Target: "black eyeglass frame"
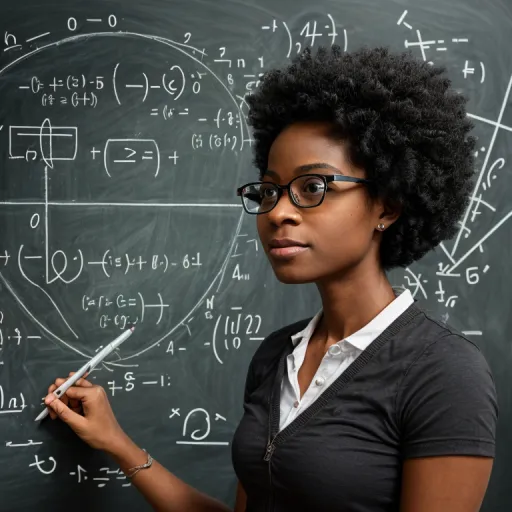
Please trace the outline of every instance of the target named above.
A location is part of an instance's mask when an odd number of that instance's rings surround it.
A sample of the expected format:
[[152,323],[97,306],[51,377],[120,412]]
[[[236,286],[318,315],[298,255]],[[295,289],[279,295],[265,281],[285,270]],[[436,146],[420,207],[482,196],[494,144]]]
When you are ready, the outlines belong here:
[[[344,175],[332,175],[316,174],[303,174],[294,178],[286,185],[280,185],[272,182],[266,181],[249,182],[236,189],[237,195],[241,197],[242,205],[245,211],[249,214],[257,215],[260,214],[269,213],[278,203],[282,196],[284,190],[288,190],[288,195],[294,205],[300,208],[314,208],[319,206],[324,201],[328,183],[336,181],[343,182],[350,182],[367,184],[368,185],[374,183],[370,180]],[[266,183],[273,186],[277,189],[277,198],[274,205],[270,209],[263,212],[251,212],[246,208],[242,192],[244,188],[254,185],[260,185]],[[322,179],[324,183],[324,188],[322,197],[318,204],[309,206],[304,206],[297,203],[293,194],[290,193],[292,183],[297,180],[306,177],[314,177]]]

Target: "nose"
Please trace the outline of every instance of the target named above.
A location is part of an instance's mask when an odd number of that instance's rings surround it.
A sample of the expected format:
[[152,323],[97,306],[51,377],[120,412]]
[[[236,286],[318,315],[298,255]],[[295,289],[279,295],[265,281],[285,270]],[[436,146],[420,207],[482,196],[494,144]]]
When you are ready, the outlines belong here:
[[299,207],[293,204],[289,196],[290,191],[284,190],[277,203],[271,211],[267,213],[268,219],[273,225],[279,226],[284,223],[299,224],[302,218]]

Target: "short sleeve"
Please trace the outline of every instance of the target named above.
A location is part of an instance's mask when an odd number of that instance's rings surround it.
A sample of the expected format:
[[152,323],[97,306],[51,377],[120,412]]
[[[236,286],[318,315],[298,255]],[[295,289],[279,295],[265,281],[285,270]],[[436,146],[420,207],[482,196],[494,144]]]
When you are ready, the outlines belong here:
[[421,355],[414,361],[405,374],[397,394],[396,410],[401,431],[402,450],[404,459],[430,456],[459,455],[495,457],[495,439],[498,414],[498,405],[494,381],[487,362],[478,347],[460,335],[450,334],[428,345]]

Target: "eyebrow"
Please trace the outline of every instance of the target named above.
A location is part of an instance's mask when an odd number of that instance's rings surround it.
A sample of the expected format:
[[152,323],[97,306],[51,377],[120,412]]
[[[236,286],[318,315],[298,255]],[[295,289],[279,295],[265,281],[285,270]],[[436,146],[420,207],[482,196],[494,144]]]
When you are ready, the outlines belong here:
[[[294,170],[294,174],[299,174],[308,172],[313,170],[320,169],[328,169],[333,171],[337,174],[343,174],[339,169],[327,163],[323,162],[314,162],[316,163],[306,164],[299,166]],[[279,174],[277,172],[270,169],[267,169],[262,175],[270,175],[276,177],[274,178],[279,178]]]

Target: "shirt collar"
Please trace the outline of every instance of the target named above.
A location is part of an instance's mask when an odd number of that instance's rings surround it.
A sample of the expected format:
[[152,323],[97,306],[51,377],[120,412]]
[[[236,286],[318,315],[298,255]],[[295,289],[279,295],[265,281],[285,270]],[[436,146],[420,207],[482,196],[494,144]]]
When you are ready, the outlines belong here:
[[[397,296],[394,300],[366,325],[343,340],[361,351],[365,350],[370,344],[374,340],[412,304],[415,302],[409,289],[402,289],[401,294],[395,289]],[[301,340],[305,339],[306,343],[309,341],[322,315],[321,309],[310,321],[304,329],[290,337],[295,348]]]

